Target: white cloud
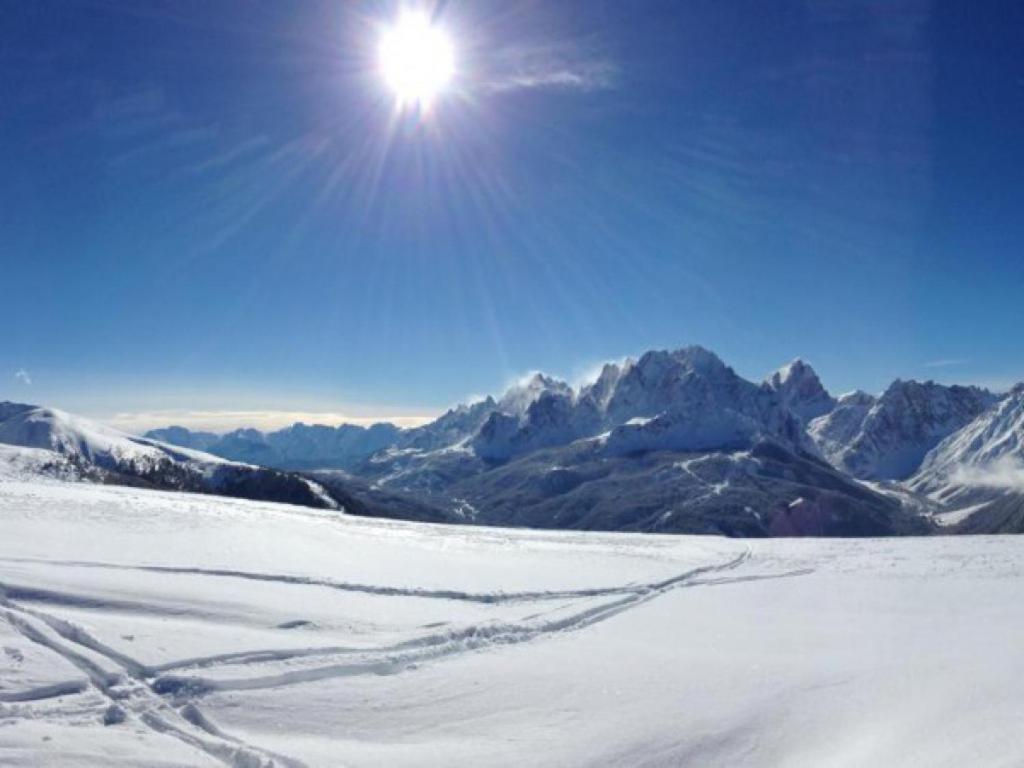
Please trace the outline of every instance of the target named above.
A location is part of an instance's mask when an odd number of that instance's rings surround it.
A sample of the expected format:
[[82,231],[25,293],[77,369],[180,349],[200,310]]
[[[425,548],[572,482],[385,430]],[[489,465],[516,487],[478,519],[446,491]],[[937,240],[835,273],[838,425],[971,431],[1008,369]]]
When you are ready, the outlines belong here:
[[29,373],[24,369],[18,369],[14,374],[15,379],[21,382],[25,385],[32,385],[32,380]]
[[965,365],[969,362],[967,359],[959,358],[947,358],[943,359],[939,359],[922,363],[923,367],[936,368],[948,367]]
[[498,92],[532,89],[568,89],[586,91],[608,90],[616,86],[620,68],[608,58],[571,44],[556,44],[543,46],[508,48],[494,53],[491,62],[491,69],[481,85],[486,91]]
[[550,88],[563,88],[590,91],[612,88],[614,69],[604,64],[593,64],[585,68],[575,68],[565,67],[531,71],[526,71],[508,75],[506,78],[488,83],[488,88],[493,91],[507,91],[525,89]]

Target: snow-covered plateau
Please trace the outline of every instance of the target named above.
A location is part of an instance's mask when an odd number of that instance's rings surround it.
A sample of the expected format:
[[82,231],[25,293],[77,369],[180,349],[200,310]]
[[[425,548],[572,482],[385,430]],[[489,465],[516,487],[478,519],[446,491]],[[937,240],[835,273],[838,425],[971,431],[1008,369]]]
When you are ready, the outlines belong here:
[[[5,766],[526,766],[1018,766],[1024,762],[1021,634],[1024,630],[1024,538],[1014,536],[859,539],[757,539],[509,529],[399,522],[266,502],[95,484],[16,479],[0,479],[0,762]],[[44,459],[27,452],[25,466]]]

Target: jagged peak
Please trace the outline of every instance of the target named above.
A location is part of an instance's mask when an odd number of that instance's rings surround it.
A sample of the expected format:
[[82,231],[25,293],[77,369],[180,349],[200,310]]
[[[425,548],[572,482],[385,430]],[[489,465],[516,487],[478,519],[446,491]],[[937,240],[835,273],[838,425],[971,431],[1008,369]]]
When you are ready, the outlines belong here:
[[857,389],[852,391],[841,394],[837,399],[837,406],[855,406],[853,405],[867,406],[871,405],[875,402],[877,398],[864,390]]
[[716,354],[705,348],[698,345],[691,345],[674,350],[653,350],[643,353],[636,362],[628,361],[621,371],[621,378],[626,378],[631,374],[646,379],[656,378],[680,369],[704,376],[713,376],[723,374],[734,374],[733,370],[722,361]]
[[801,379],[812,379],[820,383],[820,378],[812,365],[801,358],[798,357],[779,368],[767,377],[765,381],[776,388],[790,381]]
[[695,369],[720,368],[725,369],[729,368],[716,353],[700,345],[689,345],[675,350],[669,354],[675,359],[687,363]]
[[499,410],[518,416],[524,414],[529,405],[543,394],[547,392],[552,392],[571,397],[575,396],[573,388],[566,382],[535,370],[508,388],[496,405]]
[[883,392],[879,399],[886,401],[898,396],[907,396],[913,393],[933,393],[970,394],[984,398],[996,398],[994,394],[986,388],[974,385],[952,384],[943,384],[930,379],[923,382],[915,379],[906,379],[896,378]]

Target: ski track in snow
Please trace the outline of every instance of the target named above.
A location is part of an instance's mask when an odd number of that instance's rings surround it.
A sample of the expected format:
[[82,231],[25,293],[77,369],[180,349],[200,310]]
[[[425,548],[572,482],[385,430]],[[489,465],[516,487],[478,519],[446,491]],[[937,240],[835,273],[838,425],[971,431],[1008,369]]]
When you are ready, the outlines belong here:
[[[0,561],[15,562],[47,563],[67,566],[188,575],[215,576],[289,584],[324,587],[343,591],[383,596],[392,596],[459,601],[486,604],[495,604],[606,596],[618,594],[644,593],[671,583],[676,577],[654,583],[555,591],[490,592],[478,593],[453,590],[435,590],[350,583],[299,575],[274,574],[228,569],[208,569],[188,567],[116,564],[88,561],[56,561],[27,558],[0,558]],[[101,607],[101,602],[90,597],[66,595],[66,599],[81,607]],[[117,606],[129,610],[146,611],[146,606],[125,601]],[[45,590],[33,590],[41,595]]]
[[[376,595],[487,603],[519,602],[606,597],[614,598],[561,617],[532,623],[539,613],[519,622],[472,625],[456,630],[432,633],[394,644],[370,649],[337,646],[282,649],[258,649],[184,659],[148,666],[105,644],[80,627],[39,608],[84,607],[102,610],[146,611],[147,605],[12,584],[0,584],[0,615],[25,638],[61,656],[82,672],[85,677],[12,693],[0,693],[0,702],[28,702],[96,690],[103,696],[108,716],[114,722],[128,714],[158,733],[178,739],[229,766],[244,768],[280,765],[295,768],[303,763],[249,744],[222,731],[205,716],[195,702],[210,692],[268,689],[337,677],[398,674],[426,662],[450,659],[470,652],[533,641],[583,629],[640,606],[676,588],[719,585],[751,580],[793,577],[811,572],[807,569],[767,575],[724,576],[752,558],[749,545],[743,553],[726,562],[694,568],[658,582],[589,589],[506,593],[473,593],[443,590],[426,590],[344,583],[305,577],[228,570],[125,565],[76,561],[58,563],[65,565],[245,579],[327,587]],[[196,670],[216,668],[220,665],[240,665],[265,674],[222,679],[194,674]],[[260,665],[302,658],[323,659],[319,665],[285,671],[261,670]]]

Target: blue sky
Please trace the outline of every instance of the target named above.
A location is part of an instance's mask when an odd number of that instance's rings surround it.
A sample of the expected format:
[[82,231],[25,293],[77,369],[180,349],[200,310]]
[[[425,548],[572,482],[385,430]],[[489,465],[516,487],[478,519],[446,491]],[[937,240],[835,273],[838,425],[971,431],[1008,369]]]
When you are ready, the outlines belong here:
[[304,2],[4,3],[0,48],[0,262],[3,278],[0,395],[146,426],[172,412],[193,423],[268,423],[274,420],[423,416],[537,369],[576,378],[602,360],[700,342],[752,379],[799,355],[812,362],[830,388],[879,390],[895,377],[1006,384],[1024,377],[1024,54],[1019,43],[1024,7],[1017,3],[835,2],[448,2],[435,13],[456,46],[456,79],[425,115],[399,114],[376,69],[380,27],[397,14],[393,3]]

